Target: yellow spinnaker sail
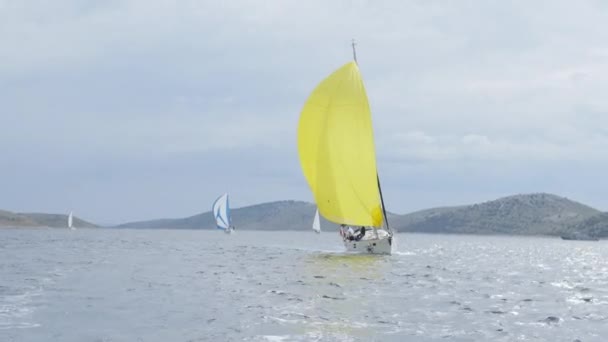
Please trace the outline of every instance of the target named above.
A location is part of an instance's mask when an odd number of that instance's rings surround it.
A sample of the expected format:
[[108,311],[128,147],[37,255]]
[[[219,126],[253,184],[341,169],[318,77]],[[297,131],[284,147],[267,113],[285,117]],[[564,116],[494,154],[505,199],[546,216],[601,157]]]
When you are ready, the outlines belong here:
[[355,62],[349,62],[334,72],[316,87],[306,102],[301,113],[298,129],[298,147],[301,166],[311,189],[321,215],[332,222],[351,225],[381,227],[383,219],[377,177],[377,173],[371,114],[367,97],[358,67]]

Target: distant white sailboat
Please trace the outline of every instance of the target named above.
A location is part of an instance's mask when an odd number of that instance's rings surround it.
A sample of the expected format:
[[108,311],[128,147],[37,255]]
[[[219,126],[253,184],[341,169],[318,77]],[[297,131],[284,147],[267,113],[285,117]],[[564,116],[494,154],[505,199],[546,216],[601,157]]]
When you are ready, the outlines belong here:
[[216,221],[216,228],[224,230],[225,233],[230,234],[234,233],[235,227],[231,225],[231,221],[229,203],[229,194],[225,193],[218,198],[213,204],[212,209],[213,214]]
[[321,231],[320,223],[319,212],[317,208],[313,223],[312,228],[315,233],[319,234]]
[[73,225],[73,215],[72,211],[71,211],[68,216],[68,228],[72,229],[70,230],[74,230],[76,229]]

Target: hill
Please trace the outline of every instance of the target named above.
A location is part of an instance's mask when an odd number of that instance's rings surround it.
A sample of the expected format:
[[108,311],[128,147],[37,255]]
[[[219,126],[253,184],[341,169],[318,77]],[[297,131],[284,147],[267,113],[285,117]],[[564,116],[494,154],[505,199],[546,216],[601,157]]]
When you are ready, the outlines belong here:
[[600,213],[586,219],[581,222],[572,225],[565,230],[562,235],[572,237],[595,238],[597,239],[608,238],[608,213]]
[[[288,200],[290,201],[279,201],[260,204],[239,208],[231,209],[231,216],[234,224],[238,230],[306,230],[311,229],[312,221],[317,206],[308,202]],[[145,221],[131,222],[115,226],[118,228],[165,228],[188,229],[215,229],[215,221],[211,211],[184,218],[172,219],[161,219]],[[322,218],[321,224],[325,227],[332,224]]]
[[[58,214],[34,213],[22,213],[19,215],[23,215],[33,220],[42,226],[49,227],[60,228],[67,227],[68,215]],[[73,226],[77,228],[94,228],[98,226],[90,222],[81,219],[73,215]]]
[[[456,234],[497,234],[520,235],[559,235],[576,232],[574,235],[608,237],[608,214],[566,198],[544,193],[514,195],[482,203],[462,206],[433,208],[404,215],[389,214],[389,221],[392,227],[401,232],[445,233]],[[288,200],[257,204],[231,210],[233,223],[238,230],[291,230],[310,231],[316,208],[315,204],[299,201]],[[211,212],[205,212],[193,216],[182,218],[149,220],[125,223],[114,227],[119,228],[215,229],[215,223]],[[33,227],[39,226],[54,227],[66,227],[67,215],[32,213],[14,213],[0,210],[0,226]],[[338,226],[321,218],[322,230],[336,232]],[[94,224],[75,218],[73,223],[77,227],[97,227]]]
[[464,206],[433,209],[413,213],[400,217],[397,221],[396,227],[401,231],[436,233],[496,234],[539,235],[558,235],[573,225],[578,224],[599,213],[597,210],[569,199],[550,194],[540,193],[534,194],[516,195],[482,203]]
[[[540,193],[510,196],[482,203],[463,206],[434,208],[403,215],[388,214],[391,226],[402,232],[485,234],[548,235],[558,235],[573,225],[579,224],[595,215],[600,214],[598,210],[556,195]],[[310,230],[313,216],[316,208],[314,204],[300,201],[278,201],[239,208],[231,210],[234,225],[240,230]],[[215,229],[215,223],[210,211],[189,217],[177,219],[164,219],[126,223],[118,226],[118,228],[166,228],[189,229]],[[322,219],[322,229],[328,231],[336,231],[336,225]],[[582,225],[579,229],[586,230]]]
[[[312,223],[316,209],[316,205],[311,203],[300,201],[286,200],[288,201],[278,201],[231,209],[231,216],[234,224],[238,230],[311,230]],[[188,229],[215,229],[215,221],[211,211],[185,218],[171,219],[161,219],[145,221],[131,222],[115,226],[118,228],[165,228]],[[321,217],[321,225],[323,230],[328,230],[337,231],[337,225],[328,221]],[[388,213],[390,219],[399,215]]]
[[[0,210],[0,227],[42,227],[63,228],[67,227],[67,215],[59,214],[31,213],[15,213],[8,211]],[[94,224],[76,217],[73,217],[73,225],[77,228],[93,228],[98,226]]]
[[8,211],[0,210],[0,227],[32,227],[37,225],[37,223],[29,218],[25,216],[21,215]]

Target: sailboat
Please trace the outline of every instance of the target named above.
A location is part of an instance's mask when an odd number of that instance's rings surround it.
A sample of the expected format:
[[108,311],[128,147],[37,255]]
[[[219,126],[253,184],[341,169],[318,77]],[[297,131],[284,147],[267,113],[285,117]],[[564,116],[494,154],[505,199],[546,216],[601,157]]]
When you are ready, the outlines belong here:
[[356,59],[355,45],[353,41],[353,52],[354,60],[343,65],[318,84],[306,101],[301,112],[298,128],[298,152],[303,173],[312,192],[320,214],[326,219],[341,226],[340,231],[346,250],[350,252],[377,254],[388,254],[392,253],[393,233],[388,223],[377,169],[370,107]]
[[321,231],[319,214],[319,210],[317,208],[315,215],[312,227],[312,229],[315,233],[320,234]]
[[73,225],[73,215],[72,211],[71,211],[68,216],[68,228],[72,229],[70,230],[74,230],[76,229]]
[[229,203],[229,195],[226,193],[215,199],[217,200],[213,203],[212,210],[217,228],[224,230],[225,233],[230,234],[234,232],[235,228],[231,225],[231,221]]

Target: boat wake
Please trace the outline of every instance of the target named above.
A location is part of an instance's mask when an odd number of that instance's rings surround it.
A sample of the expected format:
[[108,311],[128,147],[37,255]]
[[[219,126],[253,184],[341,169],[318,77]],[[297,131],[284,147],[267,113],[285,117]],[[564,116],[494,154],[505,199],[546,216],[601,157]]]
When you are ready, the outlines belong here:
[[413,256],[418,255],[414,252],[403,252],[395,251],[397,252],[393,252],[392,254],[400,256]]

